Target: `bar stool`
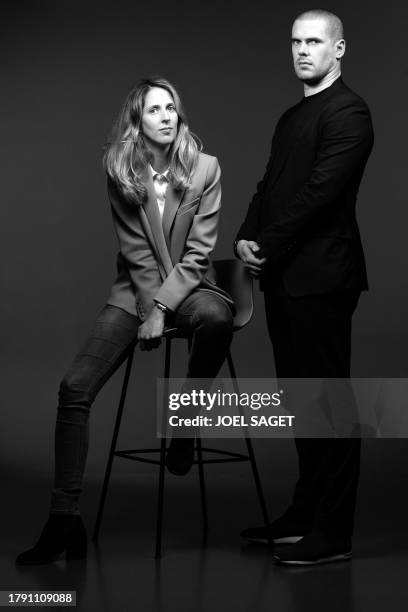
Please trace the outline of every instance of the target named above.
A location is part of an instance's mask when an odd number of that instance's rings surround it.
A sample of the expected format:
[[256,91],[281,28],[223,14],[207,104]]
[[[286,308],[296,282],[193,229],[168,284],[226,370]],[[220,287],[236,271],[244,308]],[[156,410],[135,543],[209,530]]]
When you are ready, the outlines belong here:
[[[152,448],[121,450],[116,450],[118,438],[135,349],[135,345],[131,348],[127,359],[126,366],[117,415],[116,419],[94,529],[93,540],[98,541],[100,529],[114,457],[121,457],[130,460],[159,465],[159,472],[155,557],[159,558],[161,554],[164,491],[166,444],[166,438],[162,438],[160,448]],[[208,518],[204,474],[204,465],[235,462],[250,462],[263,518],[266,526],[269,522],[269,518],[251,441],[249,437],[245,436],[246,454],[206,447],[202,446],[201,440],[197,436],[195,448],[197,458],[194,462],[198,467],[201,501],[201,505],[204,539],[208,531]],[[240,260],[218,260],[213,263],[216,273],[217,285],[226,291],[233,298],[236,309],[233,324],[234,333],[249,323],[253,313],[253,300],[252,279]],[[164,379],[170,378],[171,356],[172,341],[177,338],[186,338],[185,334],[175,328],[165,330],[165,348]],[[239,393],[235,369],[230,350],[226,358],[235,393]],[[159,459],[153,459],[148,456],[159,452]],[[191,346],[191,337],[187,337],[188,346],[189,350]],[[208,458],[206,454],[219,456],[217,458]]]

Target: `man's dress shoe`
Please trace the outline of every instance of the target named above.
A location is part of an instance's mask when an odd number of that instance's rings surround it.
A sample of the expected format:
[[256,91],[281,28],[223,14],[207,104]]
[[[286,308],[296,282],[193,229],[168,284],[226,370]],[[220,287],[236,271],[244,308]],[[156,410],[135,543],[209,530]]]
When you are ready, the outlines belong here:
[[330,562],[350,560],[352,556],[352,546],[350,537],[341,537],[333,535],[328,535],[317,531],[308,533],[298,542],[279,551],[274,554],[274,558],[278,564],[290,566],[298,566],[313,565]]
[[308,523],[307,525],[286,517],[282,516],[267,526],[258,527],[245,529],[241,532],[241,536],[249,542],[271,544],[293,544],[299,541],[305,534],[311,530],[311,527]]

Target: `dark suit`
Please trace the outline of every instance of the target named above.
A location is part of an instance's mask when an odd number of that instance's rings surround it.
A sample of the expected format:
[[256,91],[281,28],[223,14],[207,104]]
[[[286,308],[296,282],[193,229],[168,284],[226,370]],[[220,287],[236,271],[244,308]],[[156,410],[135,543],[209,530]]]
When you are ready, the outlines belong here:
[[[279,378],[290,377],[342,378],[350,376],[351,336],[351,319],[361,291],[368,288],[364,257],[355,213],[356,197],[364,169],[373,144],[373,132],[369,110],[363,100],[348,88],[339,77],[329,88],[303,100],[283,114],[276,128],[266,172],[249,207],[246,218],[239,231],[237,239],[255,240],[261,247],[257,256],[268,258],[261,275],[261,288],[264,292],[268,327],[274,350],[276,373]],[[291,509],[292,514],[308,528],[352,532],[359,463],[360,441],[355,439],[317,440],[296,438],[300,475]]]

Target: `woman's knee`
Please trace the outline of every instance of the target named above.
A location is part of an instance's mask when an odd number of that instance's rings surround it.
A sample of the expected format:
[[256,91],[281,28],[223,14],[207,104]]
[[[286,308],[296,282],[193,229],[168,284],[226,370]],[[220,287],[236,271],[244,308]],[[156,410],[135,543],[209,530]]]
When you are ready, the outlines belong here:
[[93,402],[94,398],[90,391],[85,387],[73,376],[68,373],[62,380],[59,387],[58,397],[59,399],[59,408],[66,408],[77,407],[88,410]]
[[196,312],[196,319],[200,328],[216,332],[232,333],[233,319],[231,311],[228,305],[224,301],[216,299],[204,302]]

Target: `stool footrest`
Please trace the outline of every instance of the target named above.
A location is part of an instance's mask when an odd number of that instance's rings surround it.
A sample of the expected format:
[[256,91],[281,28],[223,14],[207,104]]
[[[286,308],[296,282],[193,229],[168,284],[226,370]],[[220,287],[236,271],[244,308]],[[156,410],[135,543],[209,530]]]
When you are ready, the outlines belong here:
[[[250,456],[240,453],[205,447],[202,447],[202,452],[205,452],[227,456],[225,458],[215,459],[203,459],[202,464],[215,463],[242,462],[246,461],[250,461]],[[160,453],[160,449],[156,448],[149,448],[147,449],[129,449],[114,452],[114,456],[116,456],[130,460],[153,464],[160,464],[160,460],[150,459],[136,455],[151,453]],[[197,461],[192,462],[195,464],[200,463]]]
[[249,459],[249,456],[245,454],[229,451],[228,451],[206,447],[202,447],[202,451],[214,453],[244,459]]
[[136,449],[134,450],[130,450],[118,451],[114,452],[114,456],[118,456],[119,457],[131,460],[158,465],[160,464],[160,460],[154,459],[149,459],[145,457],[135,456],[134,455],[143,453],[156,452],[161,452],[157,449]]
[[[231,458],[215,459],[204,459],[202,460],[202,464],[209,464],[222,463],[243,462],[250,461],[250,457],[229,457]],[[197,460],[192,463],[197,464],[198,462]]]

